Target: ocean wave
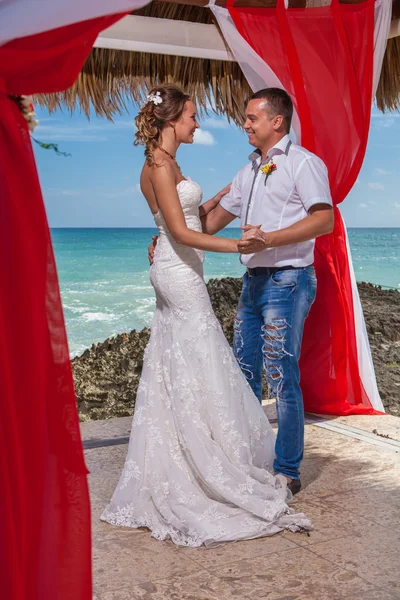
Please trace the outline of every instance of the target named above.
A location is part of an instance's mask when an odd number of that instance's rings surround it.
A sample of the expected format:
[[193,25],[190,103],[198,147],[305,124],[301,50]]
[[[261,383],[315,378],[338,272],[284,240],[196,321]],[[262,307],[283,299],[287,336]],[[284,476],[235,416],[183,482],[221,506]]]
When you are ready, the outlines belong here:
[[139,307],[141,308],[137,308],[134,312],[135,317],[140,319],[140,322],[142,327],[146,326],[151,323],[151,320],[154,314],[154,310],[149,310],[148,307]]
[[68,294],[73,295],[87,295],[91,293],[94,294],[98,294],[98,290],[93,289],[77,290],[71,289],[71,287],[67,288],[64,288],[64,295]]
[[88,345],[82,344],[71,343],[69,345],[70,355],[69,355],[71,360],[72,359],[77,356],[83,353],[86,349],[90,347],[91,344],[86,344]]
[[123,292],[131,292],[144,291],[148,291],[153,290],[153,288],[150,284],[148,285],[144,285],[131,284],[127,285],[119,286],[118,291]]
[[82,318],[87,322],[96,321],[111,322],[119,319],[120,317],[112,313],[94,312],[87,312],[82,314]]
[[69,311],[75,314],[81,314],[91,310],[90,309],[88,306],[77,307],[71,306],[70,306],[64,303],[63,306],[64,309]]
[[155,297],[148,297],[146,298],[139,298],[135,299],[135,303],[141,305],[148,306],[155,305],[156,301]]

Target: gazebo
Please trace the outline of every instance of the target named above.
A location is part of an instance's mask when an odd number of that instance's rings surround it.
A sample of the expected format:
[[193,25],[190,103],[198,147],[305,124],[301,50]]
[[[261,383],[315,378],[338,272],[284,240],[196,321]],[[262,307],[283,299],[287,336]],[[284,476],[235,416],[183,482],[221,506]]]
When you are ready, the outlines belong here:
[[[173,81],[189,92],[201,111],[210,109],[225,115],[239,126],[243,123],[244,105],[252,90],[268,86],[284,87],[291,94],[295,104],[294,133],[303,144],[321,156],[328,166],[335,204],[342,202],[354,183],[364,155],[368,134],[370,97],[374,95],[382,111],[396,108],[400,93],[400,26],[389,1],[379,0],[369,12],[369,32],[365,2],[335,2],[327,6],[318,1],[290,0],[287,9],[283,1],[244,0],[239,2],[188,0],[179,3],[169,0],[152,2],[126,16],[101,33],[76,80],[67,90],[39,96],[38,101],[52,111],[61,106],[74,112],[79,106],[89,117],[90,109],[109,119],[124,110],[127,102],[140,103],[154,85]],[[337,210],[335,231],[329,238],[317,241],[316,265],[319,283],[318,299],[307,322],[302,357],[302,383],[306,409],[311,412],[338,414],[366,413],[383,410],[375,380],[360,302],[351,263],[344,225]],[[366,41],[359,55],[341,38],[348,33],[357,42],[356,35],[362,34]],[[373,29],[374,33],[374,49],[366,42]],[[364,23],[355,33],[355,22],[358,18]],[[339,127],[331,128],[332,114]],[[315,331],[320,332],[320,340],[316,340]]]
[[[228,40],[224,38],[216,15],[208,6],[207,0],[183,0],[178,3],[173,0],[156,0],[126,16],[99,35],[78,77],[71,87],[63,91],[38,97],[38,102],[51,112],[61,107],[73,111],[79,108],[89,117],[91,105],[97,115],[111,119],[117,113],[124,110],[129,102],[140,103],[154,85],[172,81],[186,90],[201,108],[213,107],[217,114],[223,114],[240,126],[243,122],[243,106],[252,88],[230,49]],[[383,112],[397,109],[400,101],[400,1],[394,0],[391,23],[376,94],[376,106]],[[273,8],[277,0],[243,0],[234,3],[235,7]],[[326,0],[290,0],[289,8],[316,7],[331,4]],[[216,8],[225,6],[227,0],[216,0]],[[346,0],[346,4],[357,4],[361,0]]]
[[201,109],[210,107],[241,125],[245,101],[251,90],[274,85],[285,88],[295,102],[294,135],[303,145],[320,156],[328,165],[336,218],[335,231],[317,241],[315,261],[319,287],[318,296],[306,325],[302,356],[302,385],[307,411],[331,414],[374,414],[383,410],[376,383],[344,225],[337,206],[344,200],[359,174],[367,144],[372,100],[376,96],[380,110],[396,110],[400,96],[400,4],[389,0],[333,1],[329,5],[301,0],[216,0],[162,1],[149,3],[145,0],[79,0],[42,2],[30,0],[0,0],[0,89],[1,121],[0,135],[1,279],[0,316],[1,398],[0,474],[9,485],[0,500],[3,514],[8,515],[0,559],[4,567],[3,591],[8,599],[91,599],[89,506],[86,476],[55,263],[29,133],[14,97],[33,93],[50,111],[62,105],[74,110],[78,105],[88,114],[92,104],[97,114],[110,118],[131,100],[139,101],[155,83],[173,81],[188,90]]

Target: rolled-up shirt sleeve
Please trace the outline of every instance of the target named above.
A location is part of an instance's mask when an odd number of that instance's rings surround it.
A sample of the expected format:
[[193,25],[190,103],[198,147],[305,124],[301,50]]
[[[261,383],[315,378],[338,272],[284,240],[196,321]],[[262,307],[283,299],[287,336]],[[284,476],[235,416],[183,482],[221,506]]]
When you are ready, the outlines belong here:
[[241,214],[242,207],[241,188],[241,173],[239,172],[233,179],[231,187],[230,192],[223,197],[220,202],[220,206],[230,213],[240,218]]
[[296,190],[306,211],[309,212],[312,206],[319,204],[328,204],[332,206],[332,201],[329,184],[327,168],[324,163],[319,157],[313,155],[304,159],[303,163],[299,166],[298,171],[295,177]]

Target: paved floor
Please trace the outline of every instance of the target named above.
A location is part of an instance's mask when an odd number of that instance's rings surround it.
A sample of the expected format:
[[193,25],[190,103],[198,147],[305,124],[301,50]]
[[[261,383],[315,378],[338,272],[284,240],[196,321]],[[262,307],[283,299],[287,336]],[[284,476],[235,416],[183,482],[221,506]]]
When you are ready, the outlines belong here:
[[[269,538],[231,544],[213,549],[197,549],[177,548],[172,543],[155,541],[146,530],[132,530],[114,527],[99,521],[99,515],[113,492],[126,454],[131,417],[82,424],[84,444],[89,447],[85,452],[90,478],[93,520],[94,600],[226,600],[230,599],[275,600],[387,600],[400,599],[400,419],[392,416],[374,417],[350,417],[308,422],[306,426],[306,457],[302,467],[304,490],[296,497],[295,508],[313,518],[314,530],[310,536],[285,532]],[[270,417],[274,419],[274,406],[269,404],[266,409]]]

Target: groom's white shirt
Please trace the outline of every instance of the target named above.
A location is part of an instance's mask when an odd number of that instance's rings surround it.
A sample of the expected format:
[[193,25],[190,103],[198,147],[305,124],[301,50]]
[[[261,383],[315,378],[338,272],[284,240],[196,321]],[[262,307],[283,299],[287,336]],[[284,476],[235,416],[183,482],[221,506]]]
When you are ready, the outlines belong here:
[[[276,231],[287,227],[305,218],[313,205],[322,203],[332,205],[327,169],[322,160],[304,148],[291,142],[287,134],[269,151],[263,165],[272,159],[277,168],[267,178],[261,170],[261,153],[257,149],[249,157],[250,162],[234,177],[230,192],[219,202],[223,208],[241,219],[241,226],[246,224],[261,225],[264,232]],[[269,248],[255,254],[241,255],[241,262],[248,267],[278,267],[290,265],[297,267],[307,266],[313,263],[315,239],[308,241],[276,248]]]

